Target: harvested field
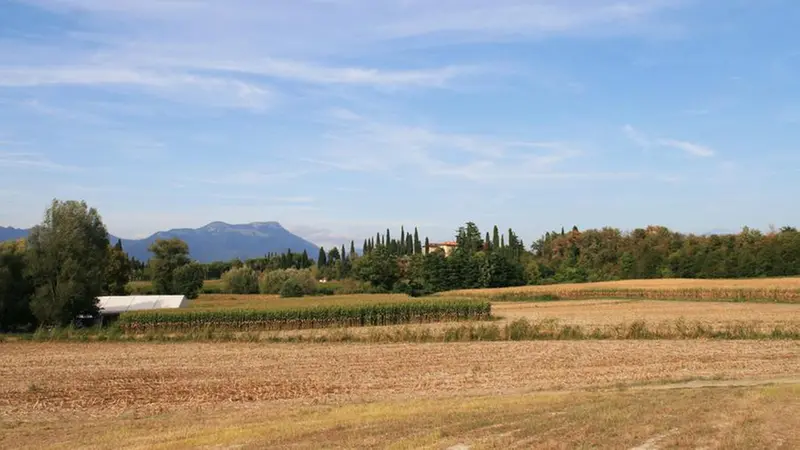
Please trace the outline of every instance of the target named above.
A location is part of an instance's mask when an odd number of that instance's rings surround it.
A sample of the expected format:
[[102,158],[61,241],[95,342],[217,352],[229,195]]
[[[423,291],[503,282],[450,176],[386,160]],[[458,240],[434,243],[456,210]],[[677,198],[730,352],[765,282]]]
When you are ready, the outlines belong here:
[[580,301],[546,302],[497,303],[492,305],[492,313],[507,320],[522,318],[533,320],[556,319],[561,323],[588,326],[601,326],[632,322],[641,320],[650,323],[658,323],[664,321],[674,321],[682,318],[689,322],[716,325],[731,323],[756,323],[764,327],[773,327],[778,325],[793,326],[800,326],[800,304],[745,303],[684,302],[634,300],[578,300]]
[[[643,341],[639,342],[557,342],[385,345],[116,344],[2,344],[3,364],[0,368],[0,448],[195,448],[201,446],[256,446],[317,448],[321,446],[384,448],[391,443],[406,448],[443,448],[462,443],[478,448],[573,448],[600,442],[612,448],[630,448],[675,429],[662,443],[676,447],[705,445],[710,448],[791,448],[798,442],[800,342]],[[665,390],[661,388],[698,388],[704,385],[721,386],[713,389]],[[773,388],[757,385],[775,382],[783,383]],[[711,380],[699,385],[687,381],[697,379]],[[665,385],[669,380],[686,384]]]
[[746,387],[720,387],[697,389],[682,383],[669,390],[636,389],[593,392],[556,392],[433,399],[393,400],[333,407],[329,405],[307,406],[263,402],[244,405],[222,404],[195,410],[175,410],[147,417],[130,414],[113,417],[87,417],[80,413],[58,420],[0,422],[0,448],[29,449],[56,448],[145,449],[216,448],[295,448],[304,449],[337,448],[481,449],[488,448],[516,449],[593,448],[635,449],[686,448],[724,449],[794,449],[799,447],[800,384]]
[[2,344],[4,364],[0,371],[0,410],[5,415],[40,411],[97,410],[112,414],[131,407],[152,408],[210,404],[221,401],[244,402],[273,400],[352,401],[473,393],[480,394],[557,389],[574,389],[692,377],[744,378],[800,375],[800,343],[792,341],[618,341],[590,342],[559,342],[348,345],[152,344]]

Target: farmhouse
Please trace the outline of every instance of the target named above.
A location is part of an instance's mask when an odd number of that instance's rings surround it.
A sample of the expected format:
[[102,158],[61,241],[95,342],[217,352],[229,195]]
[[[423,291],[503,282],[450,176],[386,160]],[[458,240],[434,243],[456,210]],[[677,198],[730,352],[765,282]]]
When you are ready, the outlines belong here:
[[100,317],[95,319],[101,324],[113,321],[123,312],[134,311],[139,311],[159,309],[174,309],[188,307],[188,301],[184,295],[136,295],[134,296],[104,296],[98,297],[98,304],[100,312]]
[[458,246],[457,242],[449,241],[448,242],[438,243],[429,243],[427,252],[437,251],[435,250],[441,249],[444,253],[446,257],[450,255]]

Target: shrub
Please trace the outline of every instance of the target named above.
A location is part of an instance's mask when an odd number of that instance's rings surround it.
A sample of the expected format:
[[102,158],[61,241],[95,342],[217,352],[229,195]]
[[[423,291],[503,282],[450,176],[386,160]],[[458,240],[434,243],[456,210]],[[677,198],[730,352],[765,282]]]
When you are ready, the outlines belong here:
[[317,288],[317,284],[316,280],[313,276],[311,270],[307,269],[286,269],[284,270],[277,270],[263,273],[259,281],[259,286],[261,294],[279,294],[287,280],[292,279],[301,287],[303,294],[308,295],[314,294]]
[[302,297],[304,296],[304,292],[303,288],[296,279],[292,278],[288,278],[284,283],[280,290],[280,297],[285,298]]
[[330,296],[335,295],[335,291],[333,288],[321,286],[318,286],[314,294],[314,295],[323,296]]
[[255,294],[259,292],[259,276],[257,272],[251,268],[245,267],[234,268],[224,273],[222,277],[223,292],[233,294]]

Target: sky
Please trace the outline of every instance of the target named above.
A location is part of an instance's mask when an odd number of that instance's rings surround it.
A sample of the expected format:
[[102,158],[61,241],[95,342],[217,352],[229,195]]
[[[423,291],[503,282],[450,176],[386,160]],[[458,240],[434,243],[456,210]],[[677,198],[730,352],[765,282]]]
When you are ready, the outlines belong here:
[[549,229],[614,226],[626,230],[655,224],[690,233],[800,224],[800,4],[789,0],[0,0],[0,225],[26,227],[39,223],[51,198],[84,200],[99,210],[111,234],[138,239],[159,230],[202,226],[213,221],[236,223],[275,221],[322,246],[360,241],[379,230],[417,227],[434,240],[449,239],[460,225],[472,220],[483,229],[512,227],[528,244]]

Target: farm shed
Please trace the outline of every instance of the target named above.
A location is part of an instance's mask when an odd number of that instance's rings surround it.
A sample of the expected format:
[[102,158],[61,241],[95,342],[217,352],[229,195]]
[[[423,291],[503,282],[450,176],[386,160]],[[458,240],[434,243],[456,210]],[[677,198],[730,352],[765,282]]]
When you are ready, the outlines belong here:
[[188,301],[184,295],[148,295],[140,296],[104,296],[98,297],[98,304],[100,311],[99,323],[103,324],[116,319],[121,313],[131,311],[138,311],[158,309],[174,309],[188,307]]

